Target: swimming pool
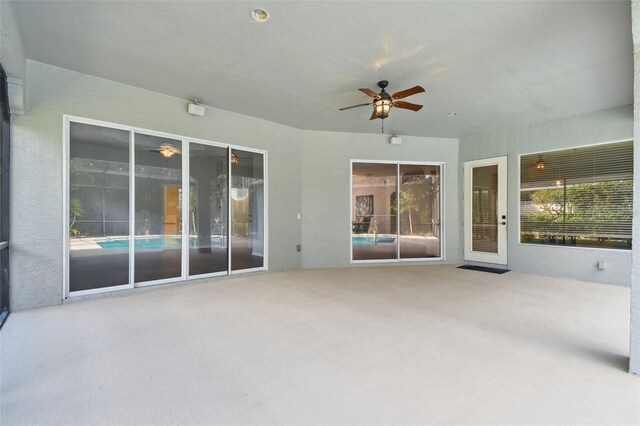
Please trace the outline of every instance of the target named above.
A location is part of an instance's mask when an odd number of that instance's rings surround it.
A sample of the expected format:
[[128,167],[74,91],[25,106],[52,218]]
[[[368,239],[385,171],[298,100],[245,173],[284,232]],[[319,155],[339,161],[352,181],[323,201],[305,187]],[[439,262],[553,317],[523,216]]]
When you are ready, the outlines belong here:
[[[143,237],[135,237],[135,251],[146,251],[176,249],[181,249],[181,242],[180,237],[175,236],[165,237]],[[125,250],[129,248],[129,238],[117,238],[98,241],[95,242],[103,249],[108,250]],[[220,237],[214,237],[211,242],[211,247],[224,247],[220,240]],[[190,239],[189,244],[190,248],[194,248],[198,247],[198,241],[197,237],[193,236]]]
[[373,235],[369,236],[352,236],[352,245],[365,245],[381,244],[395,243],[395,237],[382,236],[378,236],[377,239]]

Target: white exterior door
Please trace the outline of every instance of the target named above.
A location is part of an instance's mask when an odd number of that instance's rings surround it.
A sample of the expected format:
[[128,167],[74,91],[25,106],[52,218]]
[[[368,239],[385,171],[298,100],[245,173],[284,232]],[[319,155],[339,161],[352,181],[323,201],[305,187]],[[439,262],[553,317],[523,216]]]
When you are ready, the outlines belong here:
[[506,265],[507,261],[507,156],[465,162],[464,167],[465,188],[464,193],[465,211],[464,222],[465,244],[465,260]]

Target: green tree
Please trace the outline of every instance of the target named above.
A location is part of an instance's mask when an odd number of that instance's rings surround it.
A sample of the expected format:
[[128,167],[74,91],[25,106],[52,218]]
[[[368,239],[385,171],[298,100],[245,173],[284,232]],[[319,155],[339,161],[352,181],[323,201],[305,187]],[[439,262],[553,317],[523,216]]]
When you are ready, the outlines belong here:
[[[409,231],[411,235],[413,235],[412,218],[412,212],[419,210],[419,205],[418,200],[415,195],[412,191],[400,191],[400,207],[399,211],[401,215],[407,211],[409,220]],[[396,206],[393,206],[391,210],[396,211]]]
[[[542,233],[551,239],[555,238],[554,233],[560,233],[565,234],[565,226],[577,235],[572,238],[579,238],[579,234],[611,235],[627,233],[630,235],[633,209],[633,185],[631,180],[621,180],[604,182],[567,185],[566,189],[563,187],[539,190],[532,194],[530,198],[534,210],[522,216],[522,234]],[[601,242],[610,238],[602,236],[596,238]]]
[[79,235],[79,230],[74,227],[76,220],[84,215],[85,211],[81,200],[75,198],[70,200],[70,207],[69,212],[72,220],[70,226],[70,231],[71,235],[75,237]]

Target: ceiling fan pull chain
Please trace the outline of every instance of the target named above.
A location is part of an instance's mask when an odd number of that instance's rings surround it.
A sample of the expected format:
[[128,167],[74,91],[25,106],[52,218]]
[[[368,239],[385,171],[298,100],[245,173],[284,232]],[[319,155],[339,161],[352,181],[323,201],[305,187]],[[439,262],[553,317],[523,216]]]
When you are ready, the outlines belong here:
[[381,133],[384,134],[384,119],[381,119],[382,124],[382,128]]

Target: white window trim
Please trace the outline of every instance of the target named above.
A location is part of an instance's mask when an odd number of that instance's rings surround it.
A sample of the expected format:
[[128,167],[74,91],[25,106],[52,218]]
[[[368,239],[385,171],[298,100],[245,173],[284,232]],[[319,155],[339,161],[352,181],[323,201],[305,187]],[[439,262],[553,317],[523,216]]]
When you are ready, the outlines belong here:
[[627,138],[574,146],[560,147],[552,149],[542,150],[518,154],[517,159],[517,206],[516,210],[517,216],[517,224],[518,246],[525,247],[547,248],[571,250],[596,250],[610,252],[619,252],[630,253],[631,249],[587,247],[560,245],[528,243],[521,242],[521,206],[520,197],[522,189],[521,184],[521,157],[531,155],[543,154],[566,150],[586,148],[633,141],[633,138]]
[[[446,231],[445,190],[445,162],[398,161],[385,160],[351,159],[349,165],[349,209],[348,214],[349,248],[349,254],[350,264],[396,264],[401,263],[424,262],[432,263],[435,262],[441,262],[446,260]],[[440,240],[440,256],[436,258],[400,258],[400,252],[399,237],[396,246],[396,259],[377,259],[357,260],[353,259],[353,233],[352,229],[353,221],[352,215],[353,211],[353,167],[354,163],[367,163],[401,165],[416,165],[439,166],[440,170],[440,229],[441,233]],[[396,167],[397,180],[396,191],[399,191],[399,167]],[[397,237],[399,232],[398,228],[396,232]],[[399,219],[396,226],[399,227]]]

